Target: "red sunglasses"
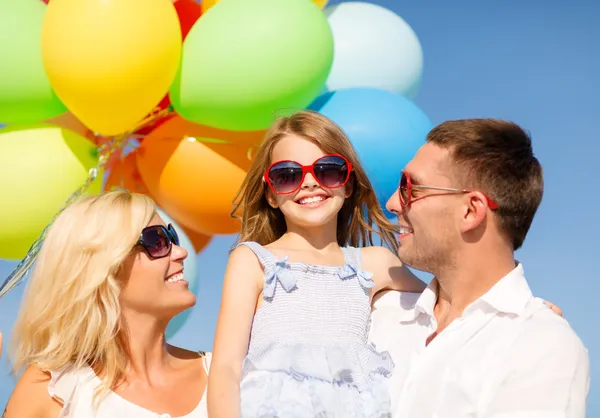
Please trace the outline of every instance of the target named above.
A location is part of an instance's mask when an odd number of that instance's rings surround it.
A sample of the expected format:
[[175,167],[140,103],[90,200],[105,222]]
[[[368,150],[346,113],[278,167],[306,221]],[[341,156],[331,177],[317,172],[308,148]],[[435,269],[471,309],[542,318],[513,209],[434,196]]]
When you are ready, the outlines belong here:
[[311,174],[320,186],[327,188],[338,188],[344,186],[349,179],[352,168],[351,163],[343,156],[336,154],[326,155],[318,159],[310,165],[304,166],[295,161],[287,160],[276,162],[269,166],[263,177],[263,181],[267,182],[272,190],[278,194],[289,194],[298,190],[303,183],[307,173]]
[[[461,194],[474,192],[472,190],[468,190],[452,188],[439,187],[418,185],[414,185],[409,174],[402,170],[402,174],[399,186],[399,198],[401,207],[404,209],[408,208],[412,203],[418,200],[433,196],[438,196],[452,194]],[[437,190],[445,193],[435,193],[426,195],[416,198],[411,197],[413,189],[420,190]],[[489,208],[493,210],[498,209],[498,204],[493,200],[484,194],[488,204]]]

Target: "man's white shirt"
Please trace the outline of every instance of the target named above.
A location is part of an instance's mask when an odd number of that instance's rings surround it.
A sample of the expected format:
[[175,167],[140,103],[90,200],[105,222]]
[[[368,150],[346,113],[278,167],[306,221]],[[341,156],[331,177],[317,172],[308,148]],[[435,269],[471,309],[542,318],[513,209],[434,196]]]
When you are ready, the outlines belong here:
[[387,350],[396,364],[390,382],[393,418],[584,418],[589,387],[589,361],[588,352],[565,319],[555,314],[539,299],[534,297],[525,279],[521,264],[502,279],[484,295],[466,308],[462,316],[455,320],[426,346],[427,338],[438,329],[433,311],[437,296],[437,284],[434,280],[422,294],[389,292],[374,303],[371,326],[371,340],[378,350]]

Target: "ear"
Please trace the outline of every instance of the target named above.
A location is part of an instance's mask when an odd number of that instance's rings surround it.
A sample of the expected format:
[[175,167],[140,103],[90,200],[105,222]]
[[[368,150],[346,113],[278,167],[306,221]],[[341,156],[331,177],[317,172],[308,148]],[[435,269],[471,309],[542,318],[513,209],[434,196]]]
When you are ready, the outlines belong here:
[[465,195],[462,217],[461,228],[461,232],[465,233],[476,229],[486,222],[488,211],[488,205],[487,200],[483,194],[479,192],[471,192]]
[[268,203],[272,208],[277,209],[278,207],[277,201],[271,189],[269,188],[267,188],[265,195],[265,197]]
[[353,193],[354,189],[354,179],[351,177],[345,186],[345,197],[346,199],[350,197]]

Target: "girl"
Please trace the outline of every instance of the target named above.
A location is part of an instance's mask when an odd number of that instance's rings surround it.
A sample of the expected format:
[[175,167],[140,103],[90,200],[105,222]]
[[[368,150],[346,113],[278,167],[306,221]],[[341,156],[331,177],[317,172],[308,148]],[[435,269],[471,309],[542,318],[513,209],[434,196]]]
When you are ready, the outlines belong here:
[[303,111],[289,117],[280,118],[268,131],[238,195],[236,208],[243,208],[241,241],[231,254],[224,281],[223,295],[216,333],[208,396],[210,417],[389,417],[389,396],[385,378],[391,374],[393,364],[388,354],[377,352],[367,341],[372,296],[382,289],[392,289],[420,292],[425,286],[403,266],[393,251],[372,245],[373,223],[377,226],[382,239],[390,248],[397,249],[393,226],[384,216],[371,185],[349,140],[335,124],[318,113]]
[[85,198],[69,207],[58,217],[48,233],[36,263],[14,330],[12,352],[15,372],[26,369],[16,386],[2,417],[9,418],[78,418],[82,417],[109,418],[117,417],[138,418],[181,417],[198,418],[207,417],[205,393],[210,354],[193,352],[167,344],[164,335],[169,321],[179,313],[192,307],[196,300],[183,277],[183,261],[188,254],[179,244],[177,234],[171,225],[167,226],[156,213],[154,203],[145,196],[119,191]]

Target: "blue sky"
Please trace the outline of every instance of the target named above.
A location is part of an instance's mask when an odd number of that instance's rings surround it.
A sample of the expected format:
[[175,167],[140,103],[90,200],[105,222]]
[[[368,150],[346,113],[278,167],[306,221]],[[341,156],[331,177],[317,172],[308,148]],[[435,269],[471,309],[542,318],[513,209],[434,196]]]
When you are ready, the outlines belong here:
[[[599,247],[600,225],[596,216],[600,202],[597,171],[600,149],[598,132],[600,85],[600,3],[592,0],[567,1],[543,0],[488,2],[477,0],[450,1],[446,0],[412,1],[381,0],[372,2],[394,10],[411,25],[419,37],[424,49],[424,78],[416,102],[436,124],[448,119],[471,117],[495,117],[513,120],[532,132],[535,152],[544,166],[546,182],[544,200],[523,248],[516,257],[524,264],[530,285],[537,296],[550,300],[563,308],[565,316],[589,350],[592,364],[592,385],[589,397],[588,416],[600,416],[600,389],[595,385],[596,363],[600,358],[600,338],[598,331],[597,295],[600,289],[593,264]],[[235,239],[231,236],[218,237],[198,258],[200,277],[200,296],[188,322],[172,342],[190,349],[211,349],[228,249]],[[0,330],[9,335],[23,290],[21,286],[0,300]],[[0,366],[0,407],[6,402],[13,385],[4,360]],[[0,260],[0,277],[6,277],[17,263]]]

